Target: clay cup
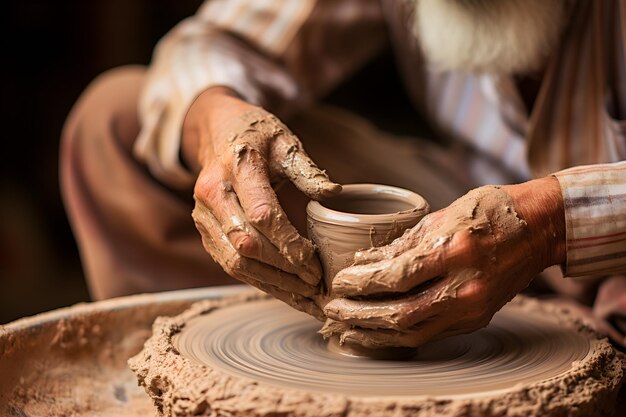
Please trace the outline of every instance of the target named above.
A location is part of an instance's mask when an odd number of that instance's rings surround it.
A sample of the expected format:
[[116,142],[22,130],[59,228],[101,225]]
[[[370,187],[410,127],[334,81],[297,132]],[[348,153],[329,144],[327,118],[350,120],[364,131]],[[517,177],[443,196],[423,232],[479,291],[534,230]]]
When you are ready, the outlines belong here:
[[419,222],[429,211],[429,206],[425,199],[418,194],[408,190],[387,185],[369,184],[351,184],[343,186],[343,190],[338,195],[321,202],[312,201],[307,204],[307,224],[309,237],[318,248],[323,269],[326,288],[331,288],[332,280],[337,272],[353,263],[354,253],[359,250],[387,245]]

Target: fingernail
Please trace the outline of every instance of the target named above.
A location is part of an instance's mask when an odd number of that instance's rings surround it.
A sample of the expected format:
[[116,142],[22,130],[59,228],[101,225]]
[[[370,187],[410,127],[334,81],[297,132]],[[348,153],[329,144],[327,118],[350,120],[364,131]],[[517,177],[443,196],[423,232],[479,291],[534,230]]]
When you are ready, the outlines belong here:
[[328,181],[322,186],[324,187],[320,187],[321,189],[319,193],[322,198],[326,198],[331,197],[337,194],[342,191],[342,187],[340,184],[334,183],[330,181]]
[[329,183],[328,190],[333,193],[337,193],[341,191],[343,187],[340,184],[329,181]]

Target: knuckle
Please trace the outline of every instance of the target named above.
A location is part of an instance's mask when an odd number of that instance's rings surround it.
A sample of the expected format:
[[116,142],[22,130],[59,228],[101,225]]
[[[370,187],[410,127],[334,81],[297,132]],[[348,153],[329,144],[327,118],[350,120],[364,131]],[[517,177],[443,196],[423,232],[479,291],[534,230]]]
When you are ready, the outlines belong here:
[[238,255],[236,255],[229,258],[225,261],[223,266],[226,272],[230,275],[235,277],[240,276],[245,269],[245,262],[244,258]]
[[458,245],[462,248],[466,250],[468,250],[472,248],[473,244],[473,236],[466,230],[461,230],[455,235],[457,242]]
[[474,242],[474,237],[466,231],[461,231],[456,234],[454,240],[455,251],[457,256],[462,259],[470,259],[474,257],[476,250]]
[[274,215],[274,211],[272,207],[269,203],[261,203],[254,206],[251,210],[249,214],[249,218],[251,223],[256,226],[264,226],[272,223]]
[[254,156],[253,148],[246,142],[240,142],[233,145],[230,152],[224,155],[225,162],[229,165],[232,164],[237,163],[247,158]]
[[218,196],[226,187],[226,182],[221,179],[216,175],[212,173],[204,174],[199,176],[196,182],[194,189],[194,196],[199,199],[205,201],[214,201]]
[[261,248],[261,242],[256,237],[249,233],[244,232],[242,233],[237,233],[232,239],[232,243],[235,248],[237,252],[245,256],[252,256],[258,254]]
[[482,281],[478,280],[472,280],[467,282],[458,290],[457,294],[458,298],[467,303],[473,305],[483,305],[486,300],[486,287]]
[[223,165],[235,173],[239,172],[238,166],[247,167],[249,169],[252,167],[256,167],[260,169],[265,166],[267,157],[267,145],[266,140],[263,136],[257,137],[254,135],[246,135],[245,139],[238,141],[231,146],[230,152],[226,152],[222,157]]

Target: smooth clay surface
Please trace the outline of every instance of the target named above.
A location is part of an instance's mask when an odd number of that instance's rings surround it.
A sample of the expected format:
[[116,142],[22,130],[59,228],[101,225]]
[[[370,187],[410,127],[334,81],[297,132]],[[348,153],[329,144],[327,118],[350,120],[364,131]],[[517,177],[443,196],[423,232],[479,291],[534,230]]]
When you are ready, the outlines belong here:
[[338,271],[352,264],[355,251],[386,245],[402,235],[404,231],[416,225],[429,211],[429,205],[423,197],[411,191],[396,187],[374,184],[350,184],[343,186],[341,193],[322,202],[312,201],[307,205],[307,220],[309,237],[314,242],[320,253],[326,284],[329,288],[333,278]]
[[158,319],[143,351],[128,362],[162,415],[173,416],[370,416],[600,416],[611,415],[622,378],[622,362],[606,339],[600,339],[569,312],[545,302],[519,297],[499,312],[488,327],[472,334],[454,337],[421,347],[410,360],[386,361],[348,357],[332,351],[316,332],[319,322],[275,300],[256,295],[198,303],[176,317]]

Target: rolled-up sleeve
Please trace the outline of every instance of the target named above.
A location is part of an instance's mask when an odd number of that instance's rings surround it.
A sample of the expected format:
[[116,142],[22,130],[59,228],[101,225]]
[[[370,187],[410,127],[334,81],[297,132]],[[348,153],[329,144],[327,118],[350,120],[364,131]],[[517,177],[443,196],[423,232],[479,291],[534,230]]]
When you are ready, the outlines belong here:
[[564,200],[567,247],[567,258],[564,272],[566,276],[601,275],[619,272],[626,272],[626,161],[616,163],[581,166],[554,173],[560,183]]
[[168,185],[185,186],[193,183],[194,176],[184,168],[180,161],[181,128],[189,106],[201,92],[212,86],[228,86],[249,102],[263,107],[283,117],[304,106],[323,94],[381,50],[386,42],[386,33],[379,0],[281,0],[263,1],[241,0],[207,0],[194,16],[180,23],[158,43],[148,73],[148,78],[140,100],[139,111],[142,127],[134,148],[135,156],[147,165],[154,176]]

